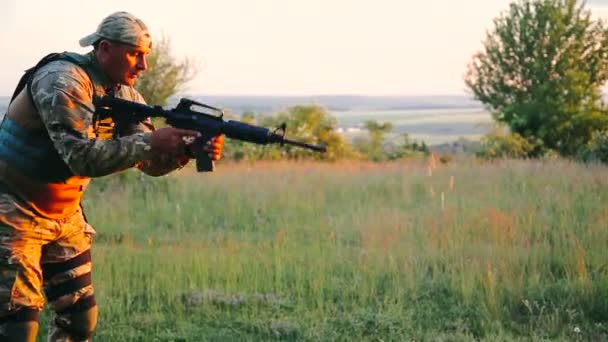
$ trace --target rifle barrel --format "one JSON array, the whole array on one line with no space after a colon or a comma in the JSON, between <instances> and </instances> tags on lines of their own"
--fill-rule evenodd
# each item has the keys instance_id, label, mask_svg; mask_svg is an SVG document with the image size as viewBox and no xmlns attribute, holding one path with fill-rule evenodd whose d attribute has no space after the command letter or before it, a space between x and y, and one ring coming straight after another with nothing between
<instances>
[{"instance_id":1,"label":"rifle barrel","mask_svg":"<svg viewBox=\"0 0 608 342\"><path fill-rule=\"evenodd\" d=\"M306 148L316 151L321 152L326 152L327 148L323 145L316 145L310 144L303 142L287 139L284 138L282 142L288 144Z\"/></svg>"}]
</instances>

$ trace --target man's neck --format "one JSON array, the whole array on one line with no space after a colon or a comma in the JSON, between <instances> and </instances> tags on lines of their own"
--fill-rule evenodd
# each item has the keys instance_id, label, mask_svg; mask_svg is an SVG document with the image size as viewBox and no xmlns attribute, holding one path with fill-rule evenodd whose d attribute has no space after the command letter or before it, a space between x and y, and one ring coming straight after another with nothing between
<instances>
[{"instance_id":1,"label":"man's neck","mask_svg":"<svg viewBox=\"0 0 608 342\"><path fill-rule=\"evenodd\" d=\"M98 77L100 78L99 81L103 87L107 89L111 89L120 87L120 85L112 82L110 78L108 77L102 64L95 50L93 50L87 54L91 61L93 66L93 68L97 70Z\"/></svg>"}]
</instances>

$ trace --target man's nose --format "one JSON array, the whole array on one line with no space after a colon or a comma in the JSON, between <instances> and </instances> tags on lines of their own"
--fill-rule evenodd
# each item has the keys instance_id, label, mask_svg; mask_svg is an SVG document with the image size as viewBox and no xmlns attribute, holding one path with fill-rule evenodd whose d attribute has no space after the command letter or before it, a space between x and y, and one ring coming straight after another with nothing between
<instances>
[{"instance_id":1,"label":"man's nose","mask_svg":"<svg viewBox=\"0 0 608 342\"><path fill-rule=\"evenodd\" d=\"M147 69L147 61L145 56L138 56L137 60L137 64L136 66L139 70L143 70L142 71Z\"/></svg>"}]
</instances>

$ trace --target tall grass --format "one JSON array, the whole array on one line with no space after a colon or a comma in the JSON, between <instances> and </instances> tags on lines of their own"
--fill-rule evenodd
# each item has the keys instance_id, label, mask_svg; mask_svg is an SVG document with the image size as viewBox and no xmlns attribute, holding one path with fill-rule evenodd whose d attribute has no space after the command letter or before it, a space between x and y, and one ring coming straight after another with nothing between
<instances>
[{"instance_id":1,"label":"tall grass","mask_svg":"<svg viewBox=\"0 0 608 342\"><path fill-rule=\"evenodd\" d=\"M94 181L86 196L85 211L97 231L94 248L94 281L101 312L95 341L306 340L541 340L595 340L608 338L608 169L600 166L584 166L563 161L482 163L472 160L458 160L443 166L432 160L383 164L349 163L328 164L292 163L220 164L214 174L198 174L189 169L161 178L146 178L133 172Z\"/></svg>"}]
</instances>

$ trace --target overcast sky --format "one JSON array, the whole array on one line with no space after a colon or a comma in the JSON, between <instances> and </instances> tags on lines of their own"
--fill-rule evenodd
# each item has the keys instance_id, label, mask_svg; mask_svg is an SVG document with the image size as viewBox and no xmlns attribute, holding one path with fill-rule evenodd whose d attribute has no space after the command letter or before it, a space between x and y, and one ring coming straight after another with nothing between
<instances>
[{"instance_id":1,"label":"overcast sky","mask_svg":"<svg viewBox=\"0 0 608 342\"><path fill-rule=\"evenodd\" d=\"M189 88L189 94L274 94L278 95L347 94L389 95L414 94L464 94L463 74L472 54L479 50L486 31L492 27L492 20L508 7L509 0L417 0L270 0L164 1L118 0L88 1L0 0L0 41L3 45L0 72L0 95L9 95L23 71L49 52L66 51L87 52L77 44L80 38L94 31L101 20L110 13L120 10L131 12L145 21L155 37L164 32L171 39L174 55L193 57L199 61L202 69ZM587 1L595 16L608 17L608 0Z\"/></svg>"}]
</instances>

